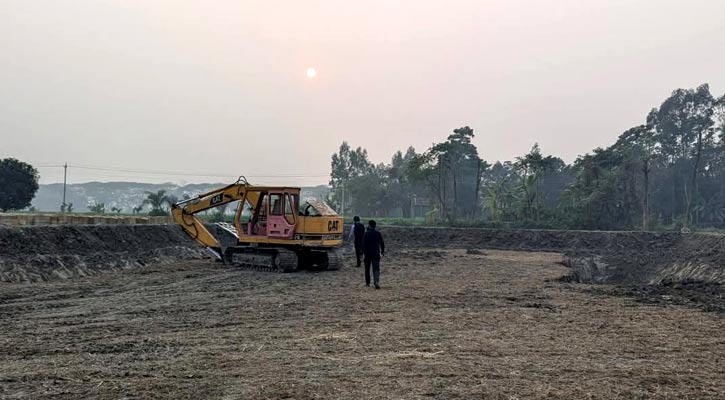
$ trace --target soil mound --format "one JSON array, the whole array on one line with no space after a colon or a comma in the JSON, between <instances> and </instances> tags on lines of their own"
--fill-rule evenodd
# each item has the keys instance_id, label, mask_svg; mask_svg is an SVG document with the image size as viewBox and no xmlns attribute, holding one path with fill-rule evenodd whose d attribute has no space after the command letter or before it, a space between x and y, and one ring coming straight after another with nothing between
<instances>
[{"instance_id":1,"label":"soil mound","mask_svg":"<svg viewBox=\"0 0 725 400\"><path fill-rule=\"evenodd\" d=\"M33 282L92 275L104 272L188 259L206 258L201 248L176 226L146 225L104 225L98 226L80 225L78 226L44 226L16 227L0 226L0 282Z\"/></svg>"}]
</instances>

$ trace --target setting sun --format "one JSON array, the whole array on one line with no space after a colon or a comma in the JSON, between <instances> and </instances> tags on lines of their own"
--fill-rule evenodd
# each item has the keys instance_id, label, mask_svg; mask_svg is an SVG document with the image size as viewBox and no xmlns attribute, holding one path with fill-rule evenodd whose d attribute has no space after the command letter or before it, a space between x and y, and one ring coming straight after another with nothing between
<instances>
[{"instance_id":1,"label":"setting sun","mask_svg":"<svg viewBox=\"0 0 725 400\"><path fill-rule=\"evenodd\" d=\"M317 73L315 69L316 68L309 67L311 68L307 68L306 73L307 77L311 79L316 77Z\"/></svg>"}]
</instances>

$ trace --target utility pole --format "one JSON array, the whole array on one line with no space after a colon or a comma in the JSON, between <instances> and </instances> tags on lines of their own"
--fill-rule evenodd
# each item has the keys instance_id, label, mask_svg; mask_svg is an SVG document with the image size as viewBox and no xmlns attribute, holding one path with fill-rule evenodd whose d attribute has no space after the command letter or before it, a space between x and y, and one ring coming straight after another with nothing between
<instances>
[{"instance_id":1,"label":"utility pole","mask_svg":"<svg viewBox=\"0 0 725 400\"><path fill-rule=\"evenodd\" d=\"M66 194L67 174L67 166L68 168L67 161L64 165L64 176L63 191L63 195L62 208L61 206L62 212L66 212Z\"/></svg>"}]
</instances>

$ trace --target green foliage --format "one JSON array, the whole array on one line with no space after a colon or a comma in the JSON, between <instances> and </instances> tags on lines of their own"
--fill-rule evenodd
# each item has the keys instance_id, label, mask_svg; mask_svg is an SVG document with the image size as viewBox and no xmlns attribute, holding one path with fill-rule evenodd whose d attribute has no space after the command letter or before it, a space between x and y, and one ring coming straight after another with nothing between
<instances>
[{"instance_id":1,"label":"green foliage","mask_svg":"<svg viewBox=\"0 0 725 400\"><path fill-rule=\"evenodd\" d=\"M39 176L37 170L31 165L13 158L7 158L5 159L0 159L0 211L5 212L9 210L20 210L29 207L38 189L38 184Z\"/></svg>"},{"instance_id":2,"label":"green foliage","mask_svg":"<svg viewBox=\"0 0 725 400\"><path fill-rule=\"evenodd\" d=\"M412 197L415 192L408 175L408 165L415 154L415 150L411 146L404 155L401 151L395 153L390 164L380 164L376 165L369 161L367 151L359 147L353 151L347 142L343 142L337 153L332 156L331 163L331 178L330 183L331 189L328 202L340 212L344 209L346 214L364 214L377 217L397 213L404 217L410 215Z\"/></svg>"},{"instance_id":3,"label":"green foliage","mask_svg":"<svg viewBox=\"0 0 725 400\"><path fill-rule=\"evenodd\" d=\"M89 211L95 214L105 214L106 211L104 203L97 203L93 204L89 204L88 207Z\"/></svg>"},{"instance_id":4,"label":"green foliage","mask_svg":"<svg viewBox=\"0 0 725 400\"><path fill-rule=\"evenodd\" d=\"M663 227L725 226L725 219L720 211L725 209L725 171L723 137L717 134L723 129L723 104L711 97L707 84L694 89L679 89L649 114L646 125L637 126L623 133L615 144L606 149L596 149L593 153L580 157L574 165L577 175L576 182L568 191L576 221L585 227L601 229L623 229Z\"/></svg>"},{"instance_id":5,"label":"green foliage","mask_svg":"<svg viewBox=\"0 0 725 400\"><path fill-rule=\"evenodd\" d=\"M455 129L446 141L434 145L425 153L411 157L408 167L409 180L425 188L425 194L437 200L439 213L438 218L451 222L459 218L466 217L471 219L475 218L480 204L479 194L482 173L490 166L479 157L476 146L472 144L472 140L475 136L473 131L469 126Z\"/></svg>"},{"instance_id":6,"label":"green foliage","mask_svg":"<svg viewBox=\"0 0 725 400\"><path fill-rule=\"evenodd\" d=\"M649 113L645 122L622 133L613 145L582 155L570 166L557 157L544 154L536 143L528 153L509 161L497 162L491 165L480 159L473 141L474 133L468 126L457 129L442 142L419 154L411 148L405 155L397 151L389 165L375 165L370 162L364 149L351 150L345 142L332 160L333 197L339 210L341 186L345 185L347 215L358 214L374 217L408 217L410 212L394 212L414 208L413 199L426 199L425 209L414 222L432 225L622 230L627 229L678 229L682 227L725 228L725 95L718 98L711 95L707 84L693 89L679 89Z\"/></svg>"},{"instance_id":7,"label":"green foliage","mask_svg":"<svg viewBox=\"0 0 725 400\"><path fill-rule=\"evenodd\" d=\"M165 190L160 190L156 192L147 192L147 198L142 202L141 209L137 209L139 213L142 209L142 208L148 205L151 209L148 214L150 216L168 216L169 214L168 210L163 207L168 205L169 209L173 203L177 200L175 197L167 195Z\"/></svg>"},{"instance_id":8,"label":"green foliage","mask_svg":"<svg viewBox=\"0 0 725 400\"><path fill-rule=\"evenodd\" d=\"M538 144L534 144L530 152L521 157L517 157L513 166L519 182L519 192L521 196L519 203L519 214L525 220L541 221L542 217L542 213L545 213L546 201L551 199L555 204L559 201L558 197L563 191L563 187L551 197L553 193L547 193L545 184L547 180L555 178L561 178L562 174L565 174L567 169L565 163L560 158L549 156L544 157L542 154ZM550 184L549 189L553 189Z\"/></svg>"}]
</instances>

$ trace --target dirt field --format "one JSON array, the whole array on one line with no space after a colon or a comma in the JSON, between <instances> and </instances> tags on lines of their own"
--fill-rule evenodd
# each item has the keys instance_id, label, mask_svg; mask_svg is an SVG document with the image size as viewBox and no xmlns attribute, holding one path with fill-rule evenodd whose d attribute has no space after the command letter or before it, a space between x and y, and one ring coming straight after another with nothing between
<instances>
[{"instance_id":1,"label":"dirt field","mask_svg":"<svg viewBox=\"0 0 725 400\"><path fill-rule=\"evenodd\" d=\"M335 272L286 274L242 271L203 261L130 269L116 273L29 284L4 283L0 288L0 398L74 398L371 399L627 399L666 398L725 399L725 320L721 314L668 304L647 305L632 297L608 295L607 287L561 282L557 279L569 272L559 254L484 250L484 254L471 254L459 249L424 250L411 248L391 252L383 262L382 291L364 287L361 270L351 267Z\"/></svg>"}]
</instances>

